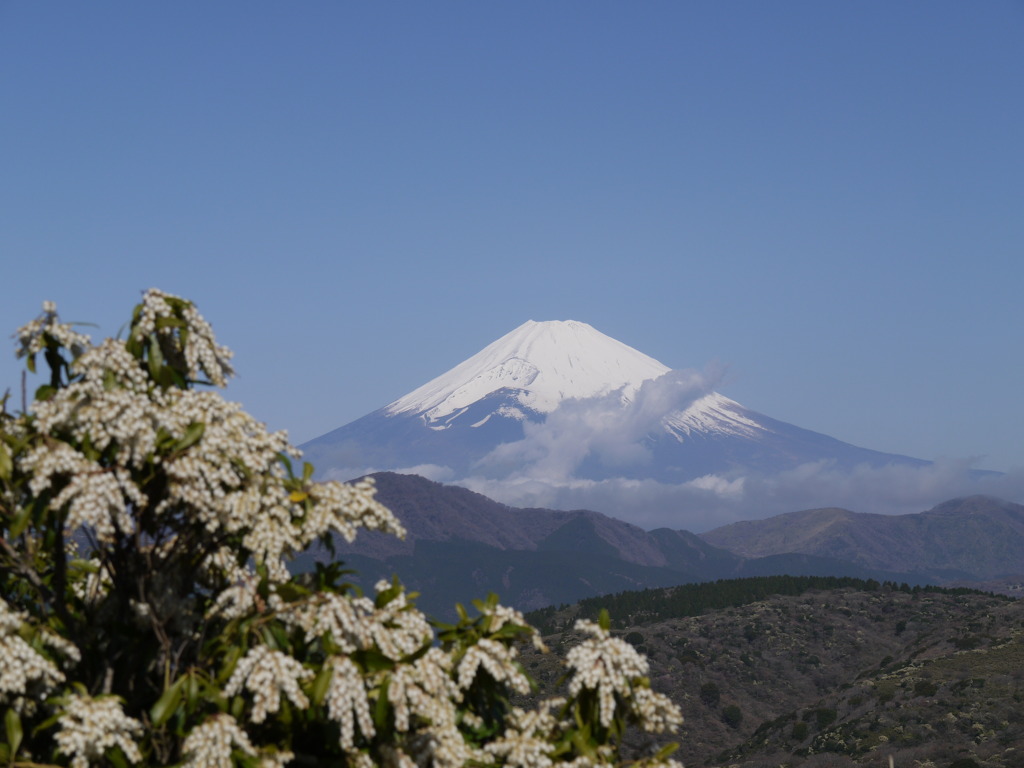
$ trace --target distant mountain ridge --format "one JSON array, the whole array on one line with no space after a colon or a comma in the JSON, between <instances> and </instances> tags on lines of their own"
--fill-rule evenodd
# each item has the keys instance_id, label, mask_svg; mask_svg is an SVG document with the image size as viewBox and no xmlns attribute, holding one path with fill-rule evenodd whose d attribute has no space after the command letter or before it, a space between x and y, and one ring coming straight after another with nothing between
<instances>
[{"instance_id":1,"label":"distant mountain ridge","mask_svg":"<svg viewBox=\"0 0 1024 768\"><path fill-rule=\"evenodd\" d=\"M509 507L465 488L433 482L421 477L391 473L378 473L374 475L378 490L378 498L402 520L408 520L407 526L412 539L440 541L458 539L506 550L567 550L581 547L580 541L589 537L591 546L600 541L612 557L638 565L687 569L692 563L719 555L717 548L707 544L694 534L684 531L672 532L678 540L674 546L660 546L658 538L632 524L589 510L568 511Z\"/></svg>"},{"instance_id":2,"label":"distant mountain ridge","mask_svg":"<svg viewBox=\"0 0 1024 768\"><path fill-rule=\"evenodd\" d=\"M870 548L799 551L799 545L763 546L763 553L729 551L727 547L687 531L663 528L650 531L590 510L569 511L513 508L461 487L441 484L418 476L393 473L374 474L379 500L393 510L409 531L405 542L379 533L361 533L354 543L336 542L337 556L356 569L366 584L397 573L410 588L424 591L427 611L447 615L456 601L467 602L494 590L508 603L527 610L615 592L743 576L794 575L847 576L921 584L980 578L998 567L944 563L944 555L956 542L942 537L944 531L961 543L968 540L957 525L936 528L929 538L938 554L911 558L904 547L886 557ZM816 510L779 516L793 523L779 528L778 541L795 542L795 529L825 530L831 520L858 516L844 510ZM941 505L923 518L948 523L970 518L974 505ZM1003 529L983 528L975 538L976 551L995 551L1000 542L983 537L987 530L992 538L1005 535ZM878 542L896 547L899 538L878 536ZM1009 507L1008 519L1017 520L1018 510Z\"/></svg>"},{"instance_id":3,"label":"distant mountain ridge","mask_svg":"<svg viewBox=\"0 0 1024 768\"><path fill-rule=\"evenodd\" d=\"M1024 506L981 495L947 501L925 512L897 516L862 513L833 508L793 512L762 520L733 523L701 534L703 540L745 557L762 557L787 553L795 553L838 558L869 568L924 571L940 581L963 578L985 579L998 576L1024 574Z\"/></svg>"}]
</instances>

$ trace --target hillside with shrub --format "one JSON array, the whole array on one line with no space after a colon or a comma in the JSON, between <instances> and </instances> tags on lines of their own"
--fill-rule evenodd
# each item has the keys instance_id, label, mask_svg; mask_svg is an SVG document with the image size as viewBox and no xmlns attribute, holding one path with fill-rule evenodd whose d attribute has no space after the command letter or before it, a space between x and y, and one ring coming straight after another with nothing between
<instances>
[{"instance_id":1,"label":"hillside with shrub","mask_svg":"<svg viewBox=\"0 0 1024 768\"><path fill-rule=\"evenodd\" d=\"M984 593L848 580L825 590L807 580L746 579L609 596L605 601L618 635L649 655L653 688L669 695L685 714L679 755L685 765L725 765L751 768L886 765L890 755L897 766L969 767L1020 766L1024 744L1024 603ZM571 621L600 611L602 598L530 615L545 633L552 655L525 654L524 665L544 686L556 682L555 661L577 642ZM654 745L635 742L632 747L644 750ZM789 594L764 594L778 589Z\"/></svg>"}]
</instances>

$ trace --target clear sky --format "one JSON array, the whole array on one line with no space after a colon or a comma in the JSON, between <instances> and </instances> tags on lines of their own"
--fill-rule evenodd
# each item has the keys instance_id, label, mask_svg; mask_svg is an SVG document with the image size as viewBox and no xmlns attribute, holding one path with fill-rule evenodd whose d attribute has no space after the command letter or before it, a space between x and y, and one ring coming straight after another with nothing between
<instances>
[{"instance_id":1,"label":"clear sky","mask_svg":"<svg viewBox=\"0 0 1024 768\"><path fill-rule=\"evenodd\" d=\"M103 334L116 333L142 289L153 286L194 299L235 355L239 375L227 395L299 443L349 422L416 388L528 319L579 319L675 368L728 367L720 391L759 412L866 447L924 458L979 457L978 466L1001 470L1024 467L1024 303L1024 5L1020 2L509 2L0 2L0 324L9 334L53 298L66 319L95 321ZM0 357L0 386L18 389L20 367L11 354Z\"/></svg>"}]
</instances>

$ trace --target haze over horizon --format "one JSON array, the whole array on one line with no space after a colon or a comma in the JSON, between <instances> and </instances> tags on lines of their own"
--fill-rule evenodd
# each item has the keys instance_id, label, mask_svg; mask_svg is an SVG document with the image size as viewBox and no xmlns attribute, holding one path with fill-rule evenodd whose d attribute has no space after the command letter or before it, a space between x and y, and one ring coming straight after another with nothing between
<instances>
[{"instance_id":1,"label":"haze over horizon","mask_svg":"<svg viewBox=\"0 0 1024 768\"><path fill-rule=\"evenodd\" d=\"M226 394L298 444L353 420L409 392L527 320L576 319L677 369L721 368L720 392L764 414L871 449L1002 471L1024 471L1021 344L1024 225L1024 106L1014 87L1024 79L1024 6L1008 0L979 5L948 2L765 5L745 2L371 5L314 2L286 8L268 2L157 5L0 3L1 252L7 289L0 324L8 335L54 299L66 319L96 322L95 336L116 333L143 289L153 286L193 299L235 355L238 376ZM19 388L20 366L11 353L0 355L0 391Z\"/></svg>"}]
</instances>

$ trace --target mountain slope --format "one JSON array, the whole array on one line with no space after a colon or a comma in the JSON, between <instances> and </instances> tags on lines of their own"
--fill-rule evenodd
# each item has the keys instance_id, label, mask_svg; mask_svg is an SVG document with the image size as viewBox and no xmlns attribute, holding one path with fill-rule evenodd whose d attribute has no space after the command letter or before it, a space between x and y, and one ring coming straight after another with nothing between
<instances>
[{"instance_id":1,"label":"mountain slope","mask_svg":"<svg viewBox=\"0 0 1024 768\"><path fill-rule=\"evenodd\" d=\"M799 511L761 520L735 523L701 534L701 539L745 557L762 557L787 553L797 553L842 559L871 568L925 572L940 580L970 577L977 579L1024 573L1024 506L986 496L973 496L949 501L926 512L896 516L860 513L835 508Z\"/></svg>"},{"instance_id":2,"label":"mountain slope","mask_svg":"<svg viewBox=\"0 0 1024 768\"><path fill-rule=\"evenodd\" d=\"M665 529L649 533L634 525L588 510L567 511L511 507L459 486L446 485L418 476L386 472L374 474L378 499L396 514L408 531L405 541L377 532L362 532L353 544L338 540L335 550L342 555L354 554L379 559L410 555L422 549L424 543L440 544L477 545L498 551L559 552L580 552L592 557L600 553L614 560L645 567L666 568L690 575L697 579L713 578L730 573L740 567L741 558L706 543L693 533Z\"/></svg>"},{"instance_id":3,"label":"mountain slope","mask_svg":"<svg viewBox=\"0 0 1024 768\"><path fill-rule=\"evenodd\" d=\"M1019 701L1024 692L1020 671L1024 650L1020 634L1024 602L984 595L888 589L845 588L774 597L698 615L682 613L632 625L615 625L626 641L636 644L650 657L652 687L672 698L685 715L677 756L686 766L731 765L740 768L882 766L892 754L897 766L937 766L963 765L1006 768L1019 765L1024 731ZM581 638L570 630L583 605L546 612L548 657L527 649L521 658L526 669L542 682L542 695L558 680L557 663ZM672 606L674 589L648 594L648 600ZM592 615L601 600L589 600L584 615ZM631 595L615 595L614 603L625 603ZM742 587L740 582L715 586Z\"/></svg>"},{"instance_id":4,"label":"mountain slope","mask_svg":"<svg viewBox=\"0 0 1024 768\"><path fill-rule=\"evenodd\" d=\"M356 579L366 585L397 574L408 587L424 592L423 608L434 615L451 616L455 602L467 603L494 590L507 603L524 610L609 593L733 577L783 574L845 576L926 583L928 578L919 574L898 574L832 558L792 553L762 558L744 558L707 543L690 531L663 529L646 532L638 527L589 510L560 511L509 507L461 487L444 485L417 476L392 473L375 474L379 500L393 510L409 532L405 542L374 532L362 532L353 543L335 541L335 556L357 571ZM330 560L330 552L317 552L311 559ZM308 558L298 562L299 568L311 568Z\"/></svg>"},{"instance_id":5,"label":"mountain slope","mask_svg":"<svg viewBox=\"0 0 1024 768\"><path fill-rule=\"evenodd\" d=\"M537 413L550 413L565 399L603 396L620 390L627 399L641 382L661 376L670 370L657 361L583 323L571 320L542 322L529 321L491 344L459 365L387 406L384 410L390 415L409 413L423 415L429 426L442 430L465 409L495 391L506 390L516 393L515 398L522 408Z\"/></svg>"},{"instance_id":6,"label":"mountain slope","mask_svg":"<svg viewBox=\"0 0 1024 768\"><path fill-rule=\"evenodd\" d=\"M774 474L814 462L836 468L898 464L918 468L928 462L859 447L761 415L716 392L707 376L691 371L676 371L583 323L572 321L529 322L502 337L454 368L377 411L306 443L302 449L322 474L341 479L372 470L413 470L456 481L474 477L496 480L525 479L567 488L579 480L598 482L609 479L650 480L668 484L686 483L710 475L733 479L751 473Z\"/></svg>"}]
</instances>

